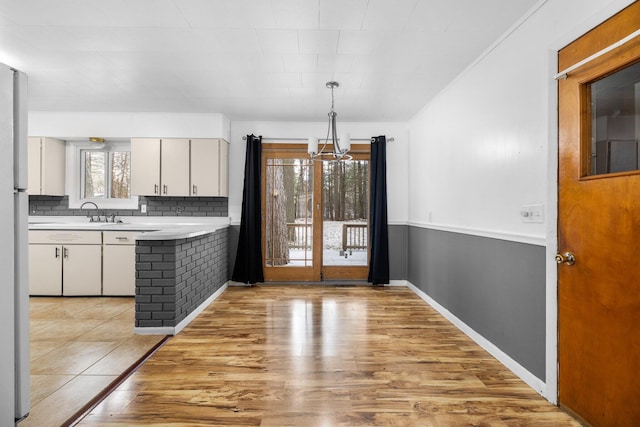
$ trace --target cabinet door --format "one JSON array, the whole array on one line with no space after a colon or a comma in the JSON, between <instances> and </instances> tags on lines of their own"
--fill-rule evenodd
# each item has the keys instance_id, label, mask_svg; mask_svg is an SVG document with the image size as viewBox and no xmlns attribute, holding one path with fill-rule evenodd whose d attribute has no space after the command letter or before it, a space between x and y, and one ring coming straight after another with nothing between
<instances>
[{"instance_id":1,"label":"cabinet door","mask_svg":"<svg viewBox=\"0 0 640 427\"><path fill-rule=\"evenodd\" d=\"M219 157L219 140L215 139L192 139L191 142L191 196L219 196L219 169L218 165Z\"/></svg>"},{"instance_id":2,"label":"cabinet door","mask_svg":"<svg viewBox=\"0 0 640 427\"><path fill-rule=\"evenodd\" d=\"M63 281L63 295L101 295L102 257L102 245L66 245L62 247L63 253L63 269L62 273Z\"/></svg>"},{"instance_id":3,"label":"cabinet door","mask_svg":"<svg viewBox=\"0 0 640 427\"><path fill-rule=\"evenodd\" d=\"M42 138L41 176L42 195L65 196L65 176L66 154L66 144L64 141L52 138Z\"/></svg>"},{"instance_id":4,"label":"cabinet door","mask_svg":"<svg viewBox=\"0 0 640 427\"><path fill-rule=\"evenodd\" d=\"M162 196L190 196L189 149L189 139L163 139L161 143L161 174Z\"/></svg>"},{"instance_id":5,"label":"cabinet door","mask_svg":"<svg viewBox=\"0 0 640 427\"><path fill-rule=\"evenodd\" d=\"M28 144L28 194L33 195L41 195L41 174L40 176L41 166L40 162L41 158L41 138L37 137L28 137Z\"/></svg>"},{"instance_id":6,"label":"cabinet door","mask_svg":"<svg viewBox=\"0 0 640 427\"><path fill-rule=\"evenodd\" d=\"M160 139L150 138L131 138L131 187L133 195L160 195Z\"/></svg>"},{"instance_id":7,"label":"cabinet door","mask_svg":"<svg viewBox=\"0 0 640 427\"><path fill-rule=\"evenodd\" d=\"M62 245L49 245L29 244L29 289L30 295L59 296L62 294Z\"/></svg>"},{"instance_id":8,"label":"cabinet door","mask_svg":"<svg viewBox=\"0 0 640 427\"><path fill-rule=\"evenodd\" d=\"M139 234L139 231L103 231L103 279L102 294L112 296L131 296L135 295L135 235Z\"/></svg>"},{"instance_id":9,"label":"cabinet door","mask_svg":"<svg viewBox=\"0 0 640 427\"><path fill-rule=\"evenodd\" d=\"M228 169L229 147L229 143L224 140L220 140L219 147L219 196L228 197Z\"/></svg>"}]
</instances>

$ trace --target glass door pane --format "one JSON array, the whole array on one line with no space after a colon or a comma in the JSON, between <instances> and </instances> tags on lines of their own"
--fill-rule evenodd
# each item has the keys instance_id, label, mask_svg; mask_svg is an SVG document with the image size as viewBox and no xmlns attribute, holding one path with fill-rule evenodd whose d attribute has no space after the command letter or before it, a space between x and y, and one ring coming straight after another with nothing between
<instances>
[{"instance_id":1,"label":"glass door pane","mask_svg":"<svg viewBox=\"0 0 640 427\"><path fill-rule=\"evenodd\" d=\"M307 159L283 158L267 158L265 174L265 267L309 267L313 265L313 164Z\"/></svg>"},{"instance_id":2,"label":"glass door pane","mask_svg":"<svg viewBox=\"0 0 640 427\"><path fill-rule=\"evenodd\" d=\"M368 222L369 200L369 166L367 160L347 160L336 162L323 162L323 180L322 184L323 206L323 266L368 266Z\"/></svg>"}]
</instances>

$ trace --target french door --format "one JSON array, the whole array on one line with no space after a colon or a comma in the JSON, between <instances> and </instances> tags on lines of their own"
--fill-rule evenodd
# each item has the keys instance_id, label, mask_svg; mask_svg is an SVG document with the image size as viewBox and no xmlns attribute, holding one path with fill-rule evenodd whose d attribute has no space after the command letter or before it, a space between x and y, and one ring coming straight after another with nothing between
<instances>
[{"instance_id":1,"label":"french door","mask_svg":"<svg viewBox=\"0 0 640 427\"><path fill-rule=\"evenodd\" d=\"M352 159L338 162L311 161L306 151L306 145L294 144L263 144L262 161L262 197L263 261L265 281L367 280L369 251L368 238L369 184L369 144L353 145L351 151Z\"/></svg>"}]
</instances>

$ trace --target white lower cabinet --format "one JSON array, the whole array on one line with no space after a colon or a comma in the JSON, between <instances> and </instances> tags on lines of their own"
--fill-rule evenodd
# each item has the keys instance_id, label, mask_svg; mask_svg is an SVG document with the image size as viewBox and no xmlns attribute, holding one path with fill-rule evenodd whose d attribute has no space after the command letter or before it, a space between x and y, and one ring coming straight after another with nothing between
<instances>
[{"instance_id":1,"label":"white lower cabinet","mask_svg":"<svg viewBox=\"0 0 640 427\"><path fill-rule=\"evenodd\" d=\"M98 231L74 231L70 230L58 231L34 230L29 232L29 287L31 295L58 295L71 296L81 295L85 296L102 295L102 233Z\"/></svg>"},{"instance_id":2,"label":"white lower cabinet","mask_svg":"<svg viewBox=\"0 0 640 427\"><path fill-rule=\"evenodd\" d=\"M102 291L103 295L112 296L131 296L135 295L135 239L132 237L140 232L125 232L105 231L103 234L103 287Z\"/></svg>"},{"instance_id":3,"label":"white lower cabinet","mask_svg":"<svg viewBox=\"0 0 640 427\"><path fill-rule=\"evenodd\" d=\"M29 244L29 291L31 295L45 296L62 296L62 245L42 244Z\"/></svg>"},{"instance_id":4,"label":"white lower cabinet","mask_svg":"<svg viewBox=\"0 0 640 427\"><path fill-rule=\"evenodd\" d=\"M88 296L101 295L101 245L69 245L63 247L63 279L62 294L65 296Z\"/></svg>"}]
</instances>

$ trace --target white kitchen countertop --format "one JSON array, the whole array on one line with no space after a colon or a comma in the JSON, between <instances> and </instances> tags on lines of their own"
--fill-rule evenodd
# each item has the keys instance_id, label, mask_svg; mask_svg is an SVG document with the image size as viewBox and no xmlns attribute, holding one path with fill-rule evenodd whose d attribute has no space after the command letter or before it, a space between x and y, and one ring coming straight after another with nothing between
<instances>
[{"instance_id":1,"label":"white kitchen countertop","mask_svg":"<svg viewBox=\"0 0 640 427\"><path fill-rule=\"evenodd\" d=\"M174 240L195 237L211 233L230 225L230 219L226 217L154 217L150 216L138 217L120 217L123 223L90 222L88 218L80 216L29 216L29 230L89 230L102 231L140 231L141 233L134 236L135 240Z\"/></svg>"}]
</instances>

